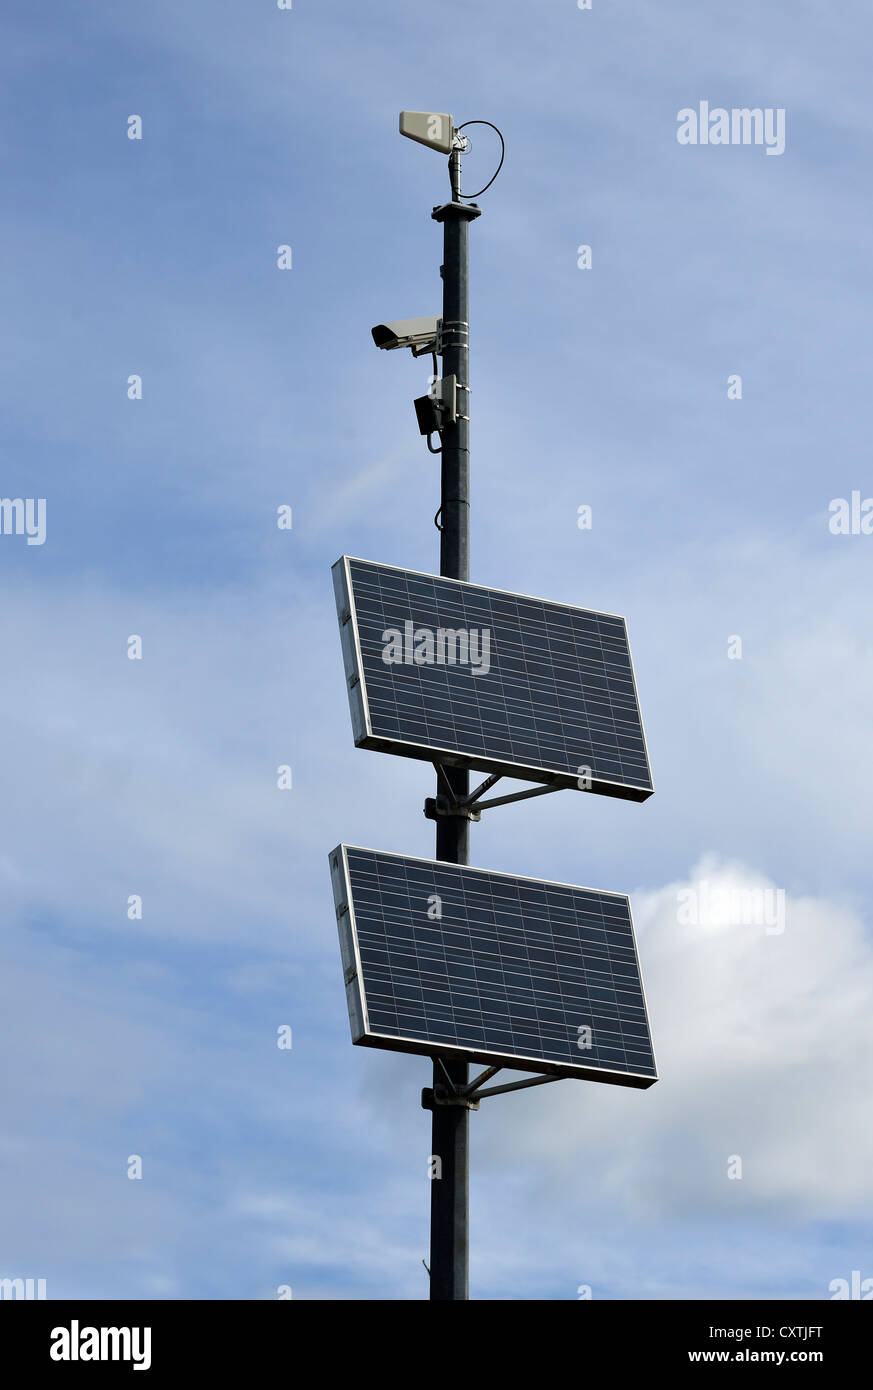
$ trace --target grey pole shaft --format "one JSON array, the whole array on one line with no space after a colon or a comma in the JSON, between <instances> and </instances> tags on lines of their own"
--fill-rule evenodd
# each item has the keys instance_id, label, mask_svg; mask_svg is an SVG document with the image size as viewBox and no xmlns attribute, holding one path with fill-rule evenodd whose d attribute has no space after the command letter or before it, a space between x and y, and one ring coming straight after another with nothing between
<instances>
[{"instance_id":1,"label":"grey pole shaft","mask_svg":"<svg viewBox=\"0 0 873 1390\"><path fill-rule=\"evenodd\" d=\"M460 154L456 150L451 157L452 202L434 209L433 217L444 225L442 376L456 376L458 420L442 430L440 574L446 577L469 580L469 422L470 406L469 380L468 235L469 222L481 214L477 207L460 202ZM462 1105L434 1105L432 1113L432 1156L440 1160L442 1174L431 1181L430 1299L435 1300L466 1300L469 1295L469 1110ZM461 865L469 862L469 820L460 816L437 817L436 858ZM447 777L458 799L469 794L469 772L447 767ZM468 1084L468 1063L444 1059L445 1068L457 1088ZM435 1062L433 1088L444 1087L444 1079Z\"/></svg>"}]
</instances>

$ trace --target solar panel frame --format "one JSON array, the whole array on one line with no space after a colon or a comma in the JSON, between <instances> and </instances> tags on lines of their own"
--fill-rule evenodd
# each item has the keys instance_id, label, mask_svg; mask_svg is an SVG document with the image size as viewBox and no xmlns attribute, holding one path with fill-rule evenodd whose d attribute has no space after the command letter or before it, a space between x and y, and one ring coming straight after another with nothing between
<instances>
[{"instance_id":1,"label":"solar panel frame","mask_svg":"<svg viewBox=\"0 0 873 1390\"><path fill-rule=\"evenodd\" d=\"M332 568L354 742L359 747L448 765L578 791L578 767L593 766L589 792L639 802L647 799L654 790L632 656L624 617L520 594L343 555ZM629 761L641 762L645 772L628 781L628 774L601 773L596 766L597 758L580 752L574 770L522 758L497 754L493 756L473 749L393 736L376 722L368 690L352 566L403 576L405 582L419 580L458 588L465 603L491 602L494 597L516 604L526 603L596 621L602 619L621 624L620 656L627 658L627 671L632 699L628 709L634 715L622 737L636 741L642 750L624 754ZM504 721L510 737L517 736L525 718L534 719L534 715L506 712ZM590 717L591 736L618 738L618 733L596 727L602 716ZM454 734L461 722L453 714L446 719ZM535 735L540 748L545 738L541 727ZM592 674L586 678L592 683L605 678ZM614 693L607 689L612 710ZM622 764L621 750L613 759ZM601 764L609 760L601 754Z\"/></svg>"},{"instance_id":2,"label":"solar panel frame","mask_svg":"<svg viewBox=\"0 0 873 1390\"><path fill-rule=\"evenodd\" d=\"M651 1035L645 989L640 968L630 902L627 895L454 864L342 844L331 851L329 858L352 1040L353 1044L429 1056L442 1056L552 1076L589 1080L646 1090L658 1080L657 1065ZM366 890L353 885L349 854L370 857L382 865L388 860L406 875L406 866L418 867L448 880L458 874L458 892L465 893L464 881L476 883L476 875L491 884L504 882L506 898L516 890L521 901L520 889L553 890L585 895L601 904L621 904L626 917L626 925L616 912L616 933L630 936L631 957L620 957L618 952L629 948L609 944L606 938L597 948L601 954L595 956L593 945L587 958L580 947L576 963L562 962L565 976L558 975L559 965L555 965L555 990L552 1000L563 1000L565 991L580 992L582 987L571 972L593 972L593 966L580 964L583 960L608 961L610 976L616 964L634 968L624 970L631 993L638 991L641 1003L626 1004L628 1017L620 1018L617 1003L589 1003L592 1011L588 1019L579 1019L581 1025L592 1020L599 1009L607 1016L612 1008L615 1025L610 1031L618 1035L620 1042L598 1041L598 1050L603 1053L621 1051L625 1059L625 1066L600 1065L591 1059L577 1064L555 1056L533 1055L514 1049L481 1045L477 1042L458 1044L404 1034L399 1027L382 1031L371 1024L367 982L378 983L378 971L392 968L389 956L385 966L363 962L356 910L356 895L363 913L367 911ZM428 949L437 953L435 957L414 957L415 945L394 947L395 958L407 951L415 960L438 959L440 950L446 954L447 972L450 950L455 949L453 1000L460 992L465 969L471 968L476 987L483 990L486 970L497 968L486 964L467 967L462 956L467 948L463 942L463 929L451 922L444 927L439 923L428 924L428 937L433 931L434 939L428 942ZM523 999L522 994L534 996L533 986L512 986L522 991L510 1006L510 990L504 986L506 1006L535 1019L538 1028L552 1028L553 1054L567 1046L567 1023L558 1024L557 1015L560 1010L557 1003L545 1004L545 993L540 992L540 1001ZM523 1031L533 1036L537 1029L529 1029L508 1011L503 1021L489 1024L493 1034ZM402 930L407 926L403 905L387 906L379 897L378 906L386 923L390 914L397 914L390 920ZM412 997L429 989L436 995L437 986L424 980L416 985L413 968L408 967L410 977L402 982ZM511 958L513 928L504 924L495 927L494 941L504 940L500 954L507 950L507 959ZM651 1055L651 1067L639 1062L636 1071L627 1061L627 1043L632 1044L632 1051ZM516 930L524 933L526 951L539 949L531 940L539 934L533 927L525 928L522 922ZM585 992L605 989L603 982L585 981ZM541 1010L554 1010L553 1018L544 1022ZM494 986L489 997L498 1004L500 991ZM455 947L445 941L446 933L455 933ZM367 943L370 953L383 950L377 943ZM483 998L470 983L470 998ZM375 1004L373 1011L384 1013L386 1006ZM430 1012L437 1018L436 1006L431 1003ZM559 923L561 908L553 910ZM447 1007L457 1012L453 1001ZM491 1017L500 1018L496 1008ZM409 922L408 927L425 925ZM480 1031L485 1037L484 1020Z\"/></svg>"}]
</instances>

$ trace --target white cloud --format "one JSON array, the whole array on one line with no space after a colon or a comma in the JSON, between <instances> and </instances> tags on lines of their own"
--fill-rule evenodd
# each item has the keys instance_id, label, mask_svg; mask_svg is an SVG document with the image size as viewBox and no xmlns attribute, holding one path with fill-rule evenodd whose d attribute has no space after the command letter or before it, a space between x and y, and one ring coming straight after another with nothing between
<instances>
[{"instance_id":1,"label":"white cloud","mask_svg":"<svg viewBox=\"0 0 873 1390\"><path fill-rule=\"evenodd\" d=\"M587 1194L648 1219L722 1220L725 1216L833 1221L866 1213L873 1198L873 1132L868 1119L873 1069L873 947L856 912L834 901L788 897L786 930L770 936L761 924L679 925L679 894L706 879L713 889L736 891L779 888L756 871L709 856L684 880L633 897L635 918L661 1080L644 1093L586 1084L561 1083L538 1094L524 1118L505 1110L497 1127L510 1164L523 1155L550 1169L562 1193L572 1172L584 1172ZM727 1178L728 1158L737 1153L743 1160L742 1180Z\"/></svg>"}]
</instances>

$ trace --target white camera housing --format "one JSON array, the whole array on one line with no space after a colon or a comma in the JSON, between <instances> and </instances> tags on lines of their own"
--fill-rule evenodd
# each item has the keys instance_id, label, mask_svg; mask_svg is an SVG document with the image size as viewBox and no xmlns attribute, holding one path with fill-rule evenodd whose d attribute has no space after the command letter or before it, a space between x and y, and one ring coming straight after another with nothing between
<instances>
[{"instance_id":1,"label":"white camera housing","mask_svg":"<svg viewBox=\"0 0 873 1390\"><path fill-rule=\"evenodd\" d=\"M439 342L442 320L438 317L422 317L376 325L371 331L374 342L380 349L389 350L400 348L410 348L414 355L419 355L425 351L439 351Z\"/></svg>"}]
</instances>

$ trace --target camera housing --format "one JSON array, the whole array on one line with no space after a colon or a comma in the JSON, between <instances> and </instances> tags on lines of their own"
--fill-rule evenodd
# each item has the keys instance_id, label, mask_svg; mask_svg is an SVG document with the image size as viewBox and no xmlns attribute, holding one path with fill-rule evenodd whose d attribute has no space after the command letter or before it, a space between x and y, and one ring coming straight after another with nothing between
<instances>
[{"instance_id":1,"label":"camera housing","mask_svg":"<svg viewBox=\"0 0 873 1390\"><path fill-rule=\"evenodd\" d=\"M371 331L373 340L377 347L386 350L393 350L399 348L409 348L416 357L428 351L440 351L440 338L442 319L438 317L420 317L375 325Z\"/></svg>"}]
</instances>

